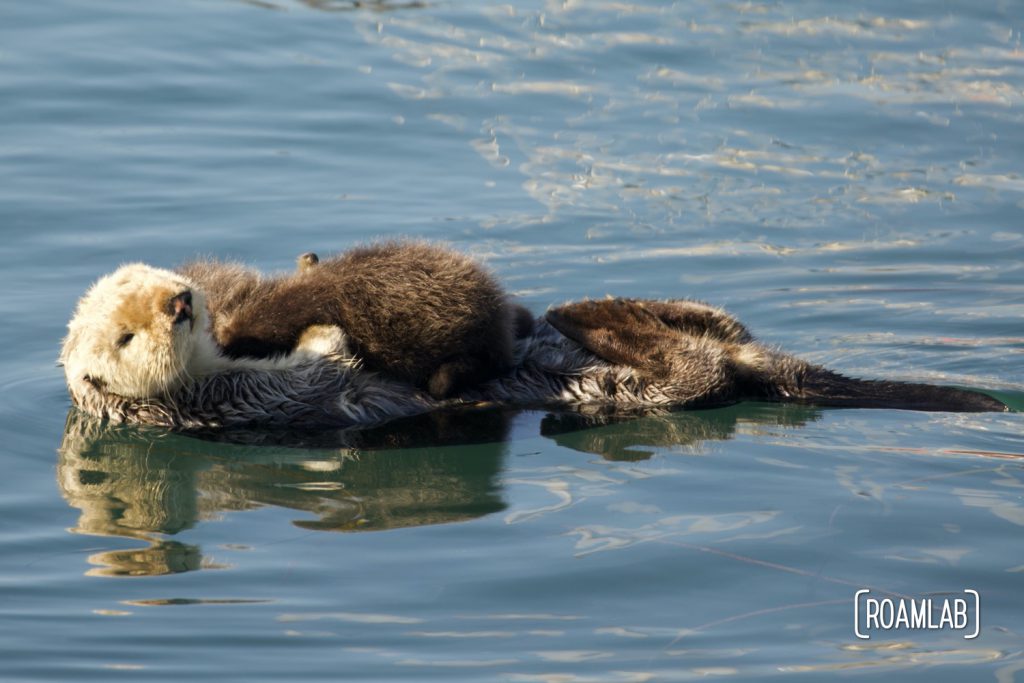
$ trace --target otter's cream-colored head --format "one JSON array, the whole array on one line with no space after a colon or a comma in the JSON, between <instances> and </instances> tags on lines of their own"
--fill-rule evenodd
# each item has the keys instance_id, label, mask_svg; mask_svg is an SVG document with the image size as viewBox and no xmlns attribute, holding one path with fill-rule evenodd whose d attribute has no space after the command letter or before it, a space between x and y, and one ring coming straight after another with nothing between
<instances>
[{"instance_id":1,"label":"otter's cream-colored head","mask_svg":"<svg viewBox=\"0 0 1024 683\"><path fill-rule=\"evenodd\" d=\"M208 341L206 304L202 294L189 280L173 272L137 263L126 265L97 281L81 299L70 322L60 357L72 397L77 401L91 392L113 393L128 398L149 398L162 396L178 388L189 378L195 355L204 352L204 341Z\"/></svg>"}]
</instances>

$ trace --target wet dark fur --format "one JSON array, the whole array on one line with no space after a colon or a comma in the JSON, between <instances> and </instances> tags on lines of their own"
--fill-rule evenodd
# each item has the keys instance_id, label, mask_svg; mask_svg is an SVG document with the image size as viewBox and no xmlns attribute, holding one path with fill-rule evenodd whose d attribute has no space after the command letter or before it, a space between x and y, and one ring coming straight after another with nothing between
<instances>
[{"instance_id":1,"label":"wet dark fur","mask_svg":"<svg viewBox=\"0 0 1024 683\"><path fill-rule=\"evenodd\" d=\"M717 398L725 402L748 399L802 403L824 406L967 412L1007 411L1003 403L982 393L943 386L850 378L786 354L758 345L745 327L734 318L719 310L694 301L652 301L625 299L608 299L569 304L549 311L546 320L560 332L606 361L635 368L651 381L673 380L697 373L690 353L680 351L687 337L705 338L722 350L727 361L722 371L730 376L721 385ZM743 353L754 348L756 353Z\"/></svg>"},{"instance_id":2,"label":"wet dark fur","mask_svg":"<svg viewBox=\"0 0 1024 683\"><path fill-rule=\"evenodd\" d=\"M371 370L383 371L427 389L434 398L442 398L503 373L512 366L514 339L530 334L533 317L523 308L510 303L493 277L468 257L447 249L422 243L392 242L357 248L322 261L313 253L301 255L297 274L267 279L251 269L209 260L187 264L178 270L205 290L215 338L227 356L264 358L293 351L303 332L312 325L339 325L345 333L356 356Z\"/></svg>"}]
</instances>

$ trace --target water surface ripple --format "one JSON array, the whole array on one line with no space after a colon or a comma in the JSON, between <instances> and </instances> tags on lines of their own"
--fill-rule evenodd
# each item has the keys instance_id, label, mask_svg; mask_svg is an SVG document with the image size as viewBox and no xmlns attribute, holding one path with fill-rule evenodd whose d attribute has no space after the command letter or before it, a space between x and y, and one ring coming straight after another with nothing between
<instances>
[{"instance_id":1,"label":"water surface ripple","mask_svg":"<svg viewBox=\"0 0 1024 683\"><path fill-rule=\"evenodd\" d=\"M13 681L455 680L590 681L768 680L803 673L816 680L849 671L880 680L1021 680L1023 560L1012 541L1024 525L1024 445L1020 413L979 415L824 409L756 404L622 420L523 410L425 417L366 432L185 434L104 425L70 410L56 351L75 300L98 275L130 260L168 266L208 253L282 271L308 249L326 253L386 234L441 239L484 260L533 311L582 296L694 297L725 305L765 340L848 373L984 388L1023 408L1024 140L1024 9L1012 3L662 2L535 0L504 4L448 1L186 0L158 3L55 0L0 8L0 316L0 410L6 469L0 532L0 678ZM852 630L853 594L859 589L914 597L977 589L983 604L982 633L975 641L950 632L901 632L858 641Z\"/></svg>"}]
</instances>

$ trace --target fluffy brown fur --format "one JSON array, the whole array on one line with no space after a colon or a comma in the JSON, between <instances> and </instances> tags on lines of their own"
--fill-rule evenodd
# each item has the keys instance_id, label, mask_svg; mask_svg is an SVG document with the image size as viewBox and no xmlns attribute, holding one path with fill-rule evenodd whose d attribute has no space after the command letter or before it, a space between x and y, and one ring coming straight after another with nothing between
<instances>
[{"instance_id":1,"label":"fluffy brown fur","mask_svg":"<svg viewBox=\"0 0 1024 683\"><path fill-rule=\"evenodd\" d=\"M227 357L267 358L292 352L305 329L315 325L337 325L343 329L353 352L371 370L382 371L427 389L434 398L442 398L501 374L512 366L514 338L528 335L533 318L522 308L511 304L494 278L475 262L462 254L429 244L409 242L390 242L357 248L322 261L313 253L301 255L296 274L268 279L249 268L215 261L194 262L178 270L206 292L214 337Z\"/></svg>"}]
</instances>

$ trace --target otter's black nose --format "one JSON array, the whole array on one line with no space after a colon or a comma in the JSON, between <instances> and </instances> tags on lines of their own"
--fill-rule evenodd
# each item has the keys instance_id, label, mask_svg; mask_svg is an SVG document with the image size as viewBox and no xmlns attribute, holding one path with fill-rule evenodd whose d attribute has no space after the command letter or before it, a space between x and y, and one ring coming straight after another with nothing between
<instances>
[{"instance_id":1,"label":"otter's black nose","mask_svg":"<svg viewBox=\"0 0 1024 683\"><path fill-rule=\"evenodd\" d=\"M174 324L193 319L192 298L192 293L187 290L175 296L170 299L167 307L168 313L172 316Z\"/></svg>"}]
</instances>

